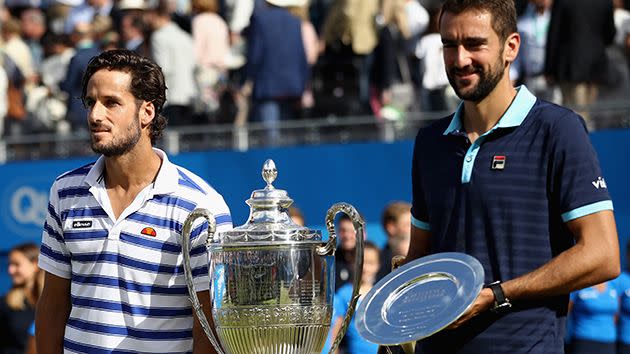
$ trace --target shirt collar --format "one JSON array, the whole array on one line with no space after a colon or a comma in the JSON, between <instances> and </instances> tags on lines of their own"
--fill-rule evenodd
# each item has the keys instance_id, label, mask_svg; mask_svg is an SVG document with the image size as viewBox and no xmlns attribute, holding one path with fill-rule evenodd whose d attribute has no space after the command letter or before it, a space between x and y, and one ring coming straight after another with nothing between
<instances>
[{"instance_id":1,"label":"shirt collar","mask_svg":"<svg viewBox=\"0 0 630 354\"><path fill-rule=\"evenodd\" d=\"M508 109L500 119L492 130L499 128L507 128L519 126L524 120L536 102L536 97L523 85L517 88L517 94L514 100L511 104ZM463 130L461 119L461 114L464 107L463 100L459 105L449 125L443 134L446 135Z\"/></svg>"},{"instance_id":2,"label":"shirt collar","mask_svg":"<svg viewBox=\"0 0 630 354\"><path fill-rule=\"evenodd\" d=\"M162 160L162 164L154 182L152 193L153 195L168 194L175 192L179 179L179 172L176 165L170 162L165 152L154 147L153 150ZM92 187L99 186L102 182L102 178L104 169L105 157L101 155L92 167L86 176L85 182Z\"/></svg>"}]
</instances>

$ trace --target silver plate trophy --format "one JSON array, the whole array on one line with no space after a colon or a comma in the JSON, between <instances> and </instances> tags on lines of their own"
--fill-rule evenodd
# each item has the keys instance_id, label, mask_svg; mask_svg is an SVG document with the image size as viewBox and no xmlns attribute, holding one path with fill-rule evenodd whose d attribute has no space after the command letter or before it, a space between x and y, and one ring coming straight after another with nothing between
<instances>
[{"instance_id":1,"label":"silver plate trophy","mask_svg":"<svg viewBox=\"0 0 630 354\"><path fill-rule=\"evenodd\" d=\"M262 174L267 186L263 189L254 191L247 203L250 207L250 214L246 223L229 231L217 234L213 215L206 209L194 209L183 225L183 247L185 275L193 307L209 340L219 353L238 354L276 354L321 353L330 329L332 317L335 273L334 266L334 254L337 245L334 227L335 216L340 212L347 214L353 222L356 232L356 244L352 300L344 319L342 328L332 344L331 353L335 350L341 340L354 313L357 301L363 263L363 234L364 222L354 207L345 203L334 204L328 211L325 221L330 238L326 243L322 241L321 232L300 226L293 222L286 211L292 202L286 191L277 189L272 185L278 174L273 160L267 160L264 164ZM190 233L199 218L205 218L208 223L208 244L211 308L213 322L218 338L214 334L193 288L192 273L190 262Z\"/></svg>"},{"instance_id":2,"label":"silver plate trophy","mask_svg":"<svg viewBox=\"0 0 630 354\"><path fill-rule=\"evenodd\" d=\"M478 260L471 256L461 253L439 253L420 258L406 264L381 279L366 295L357 308L355 320L355 325L360 335L367 340L385 346L401 345L406 352L410 352L408 344L429 336L443 329L455 321L471 306L483 287L484 271Z\"/></svg>"}]
</instances>

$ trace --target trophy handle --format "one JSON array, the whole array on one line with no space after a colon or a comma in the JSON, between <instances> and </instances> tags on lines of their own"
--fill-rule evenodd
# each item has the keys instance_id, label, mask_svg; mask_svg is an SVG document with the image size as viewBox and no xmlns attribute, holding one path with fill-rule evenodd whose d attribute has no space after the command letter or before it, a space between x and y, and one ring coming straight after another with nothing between
<instances>
[{"instance_id":1,"label":"trophy handle","mask_svg":"<svg viewBox=\"0 0 630 354\"><path fill-rule=\"evenodd\" d=\"M336 215L340 212L342 212L349 216L353 223L356 233L355 259L354 272L353 289L351 299L339 332L333 342L329 354L334 353L344 336L348 326L355 312L357 302L360 296L359 291L362 277L364 238L363 240L364 221L356 209L351 205L343 202L334 204L328 211L326 217L326 225L329 235L329 242L317 250L320 255L327 255L334 254L337 246L337 239L334 226L334 220Z\"/></svg>"},{"instance_id":2,"label":"trophy handle","mask_svg":"<svg viewBox=\"0 0 630 354\"><path fill-rule=\"evenodd\" d=\"M220 346L202 309L202 306L194 289L192 271L190 263L190 240L191 230L194 223L198 218L203 217L208 221L208 236L206 242L207 245L212 239L216 231L216 221L213 215L208 209L198 208L192 211L184 222L182 233L183 239L182 246L184 273L189 294L191 298L192 306L206 335L213 346L218 353L223 354ZM212 293L210 290L210 295L212 298Z\"/></svg>"}]
</instances>

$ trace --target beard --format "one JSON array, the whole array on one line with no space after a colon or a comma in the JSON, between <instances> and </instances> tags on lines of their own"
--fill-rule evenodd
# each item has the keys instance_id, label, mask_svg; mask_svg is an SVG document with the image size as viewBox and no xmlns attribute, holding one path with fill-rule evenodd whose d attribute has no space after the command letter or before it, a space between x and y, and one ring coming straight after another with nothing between
<instances>
[{"instance_id":1,"label":"beard","mask_svg":"<svg viewBox=\"0 0 630 354\"><path fill-rule=\"evenodd\" d=\"M470 67L462 68L453 68L446 72L450 84L459 98L466 101L479 102L488 96L494 89L503 77L505 66L504 62L501 59L502 55L501 54L493 66L486 72L480 65L471 65ZM462 89L458 85L455 75L461 73L476 73L479 77L479 82L468 92L462 92Z\"/></svg>"},{"instance_id":2,"label":"beard","mask_svg":"<svg viewBox=\"0 0 630 354\"><path fill-rule=\"evenodd\" d=\"M126 133L121 137L114 137L111 142L102 144L96 143L92 137L91 147L94 152L109 157L120 156L130 151L138 142L141 136L141 132L140 125L137 119L137 114L136 114L124 133Z\"/></svg>"}]
</instances>

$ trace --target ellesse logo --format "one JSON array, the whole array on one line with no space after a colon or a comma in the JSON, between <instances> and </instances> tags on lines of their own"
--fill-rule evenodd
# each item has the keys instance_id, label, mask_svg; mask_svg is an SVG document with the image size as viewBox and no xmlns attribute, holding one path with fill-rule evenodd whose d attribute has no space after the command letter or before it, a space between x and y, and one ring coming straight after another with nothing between
<instances>
[{"instance_id":1,"label":"ellesse logo","mask_svg":"<svg viewBox=\"0 0 630 354\"><path fill-rule=\"evenodd\" d=\"M142 229L141 234L144 235L154 237L157 235L155 229L154 229L150 227L146 227Z\"/></svg>"},{"instance_id":2,"label":"ellesse logo","mask_svg":"<svg viewBox=\"0 0 630 354\"><path fill-rule=\"evenodd\" d=\"M76 228L74 229L81 228L88 228L92 227L92 221L90 220L76 220L78 221L73 221L72 226L72 228Z\"/></svg>"}]
</instances>

